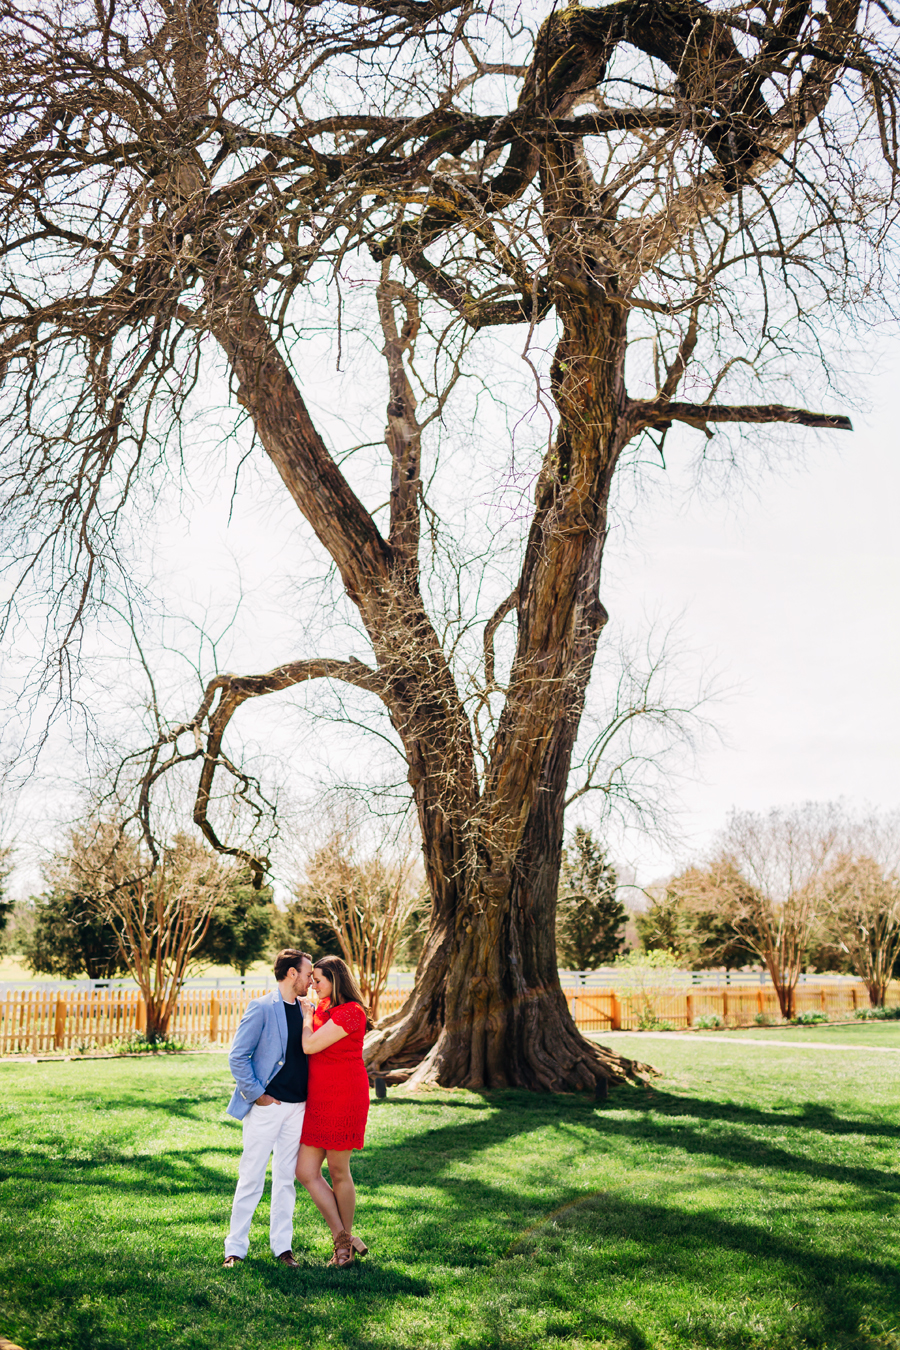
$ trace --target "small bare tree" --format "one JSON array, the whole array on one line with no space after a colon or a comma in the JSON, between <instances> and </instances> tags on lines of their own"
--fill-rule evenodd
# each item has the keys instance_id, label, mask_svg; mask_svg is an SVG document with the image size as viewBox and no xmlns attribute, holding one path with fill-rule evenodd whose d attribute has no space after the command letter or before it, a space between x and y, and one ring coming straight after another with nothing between
<instances>
[{"instance_id":1,"label":"small bare tree","mask_svg":"<svg viewBox=\"0 0 900 1350\"><path fill-rule=\"evenodd\" d=\"M729 906L732 925L741 942L759 957L771 977L784 1019L795 1016L795 992L819 909L821 878L835 858L840 836L841 819L837 808L830 804L807 803L799 807L767 812L733 812L721 839L721 854L709 870L719 872L719 884L725 903Z\"/></svg>"},{"instance_id":2,"label":"small bare tree","mask_svg":"<svg viewBox=\"0 0 900 1350\"><path fill-rule=\"evenodd\" d=\"M146 1035L151 1042L166 1037L180 988L192 967L198 963L213 912L234 882L234 869L191 836L176 834L171 845L162 849L156 866L147 858L142 847L108 818L72 830L67 857L59 865L58 883L83 895L86 909L102 915L116 935L120 958L139 986L147 1008Z\"/></svg>"},{"instance_id":3,"label":"small bare tree","mask_svg":"<svg viewBox=\"0 0 900 1350\"><path fill-rule=\"evenodd\" d=\"M159 867L149 876L109 891L103 902L110 917L119 926L121 955L140 988L147 1008L147 1037L150 1041L165 1038L181 987L193 963L198 959L214 912L233 880L229 868L193 839L183 835L177 838L175 848L163 850Z\"/></svg>"},{"instance_id":4,"label":"small bare tree","mask_svg":"<svg viewBox=\"0 0 900 1350\"><path fill-rule=\"evenodd\" d=\"M858 976L866 984L872 1008L882 1006L900 953L900 818L894 814L881 817L871 817L851 827L846 848L821 880L820 892L823 915L834 937Z\"/></svg>"},{"instance_id":5,"label":"small bare tree","mask_svg":"<svg viewBox=\"0 0 900 1350\"><path fill-rule=\"evenodd\" d=\"M384 847L365 853L355 830L347 827L334 831L324 845L316 850L308 863L308 897L317 916L324 916L337 936L344 958L356 975L374 1021L378 1016L378 1004L413 914L422 904L423 879L417 878L416 858L411 845L393 855Z\"/></svg>"}]
</instances>

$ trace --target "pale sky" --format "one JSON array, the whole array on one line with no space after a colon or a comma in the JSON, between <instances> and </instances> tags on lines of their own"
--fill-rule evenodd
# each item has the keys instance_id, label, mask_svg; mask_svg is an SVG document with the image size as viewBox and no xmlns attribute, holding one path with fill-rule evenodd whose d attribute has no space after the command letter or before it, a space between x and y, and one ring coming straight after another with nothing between
<instances>
[{"instance_id":1,"label":"pale sky","mask_svg":"<svg viewBox=\"0 0 900 1350\"><path fill-rule=\"evenodd\" d=\"M900 528L900 413L896 410L900 346L889 350L869 383L871 412L854 416L855 432L824 433L809 445L806 464L792 472L782 457L780 474L756 475L752 489L710 501L693 497L681 511L662 499L631 522L628 541L609 547L605 599L608 608L683 613L681 631L688 645L705 652L724 680L741 686L714 713L727 745L709 747L701 762L703 778L683 791L687 838L683 856L709 839L732 807L758 809L810 799L844 798L857 805L900 806ZM671 858L646 841L632 841L642 881L671 867ZM679 454L671 442L667 447L670 470L678 481Z\"/></svg>"}]
</instances>

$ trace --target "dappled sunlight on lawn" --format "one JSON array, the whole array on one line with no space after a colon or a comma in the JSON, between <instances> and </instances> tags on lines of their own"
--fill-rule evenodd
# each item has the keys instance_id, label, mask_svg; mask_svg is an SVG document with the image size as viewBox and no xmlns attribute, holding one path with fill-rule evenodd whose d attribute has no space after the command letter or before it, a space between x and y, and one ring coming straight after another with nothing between
<instances>
[{"instance_id":1,"label":"dappled sunlight on lawn","mask_svg":"<svg viewBox=\"0 0 900 1350\"><path fill-rule=\"evenodd\" d=\"M28 1350L155 1350L159 1347L345 1347L350 1350L581 1348L896 1350L899 1315L896 1223L900 1138L893 1082L873 1081L865 1060L797 1051L790 1062L758 1045L739 1052L685 1038L640 1052L664 1071L649 1085L616 1089L605 1109L586 1099L524 1093L394 1092L371 1109L367 1148L353 1160L359 1191L358 1227L372 1254L347 1273L326 1268L330 1245L304 1194L298 1197L294 1246L302 1267L294 1273L274 1264L267 1251L267 1201L257 1211L249 1260L237 1273L221 1271L221 1244L240 1152L240 1129L223 1114L229 1080L220 1058L0 1066L3 1229L0 1238L0 1328Z\"/></svg>"}]
</instances>

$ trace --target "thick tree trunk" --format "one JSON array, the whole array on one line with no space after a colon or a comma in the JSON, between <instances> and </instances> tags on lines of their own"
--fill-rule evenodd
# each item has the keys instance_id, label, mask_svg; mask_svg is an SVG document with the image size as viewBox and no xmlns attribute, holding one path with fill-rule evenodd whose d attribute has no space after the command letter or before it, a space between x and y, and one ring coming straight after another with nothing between
<instances>
[{"instance_id":1,"label":"thick tree trunk","mask_svg":"<svg viewBox=\"0 0 900 1350\"><path fill-rule=\"evenodd\" d=\"M370 1069L413 1070L411 1081L475 1087L513 1085L556 1090L588 1090L634 1075L642 1067L591 1044L575 1029L558 981L554 924L566 784L587 682L605 615L597 597L610 482L627 423L621 367L624 344L624 310L606 304L604 292L590 285L588 299L569 305L554 378L563 419L539 485L537 505L518 590L519 638L506 702L483 786L479 792L470 728L444 654L420 600L414 557L403 545L408 528L385 541L335 467L312 424L297 388L254 306L220 303L215 328L239 381L239 397L253 414L259 436L296 501L335 560L366 627L376 656L381 694L406 751L434 909L414 992L404 1008L369 1037L366 1059ZM409 434L402 441L415 473L415 451Z\"/></svg>"},{"instance_id":2,"label":"thick tree trunk","mask_svg":"<svg viewBox=\"0 0 900 1350\"><path fill-rule=\"evenodd\" d=\"M457 867L456 911L436 912L413 992L405 1008L369 1038L366 1060L372 1068L403 1071L436 1030L434 1045L407 1081L478 1088L510 1085L557 1091L590 1090L641 1072L644 1067L586 1041L574 1025L559 983L555 947L555 910L563 831L563 810L572 752L598 640L606 617L598 593L610 484L618 452L629 434L621 373L625 320L593 287L589 303L570 306L554 377L563 417L556 444L538 489L538 506L519 585L519 642L508 695L479 806L477 864L473 875ZM425 828L426 857L437 847Z\"/></svg>"}]
</instances>

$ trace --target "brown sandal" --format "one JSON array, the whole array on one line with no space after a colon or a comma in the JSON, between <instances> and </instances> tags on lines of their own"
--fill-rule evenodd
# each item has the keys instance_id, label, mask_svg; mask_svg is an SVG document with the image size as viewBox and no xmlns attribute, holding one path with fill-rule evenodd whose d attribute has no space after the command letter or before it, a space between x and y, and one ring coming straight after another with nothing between
<instances>
[{"instance_id":1,"label":"brown sandal","mask_svg":"<svg viewBox=\"0 0 900 1350\"><path fill-rule=\"evenodd\" d=\"M352 1236L351 1241L354 1249L357 1254L362 1257L367 1256L369 1249L365 1242L360 1238L356 1236Z\"/></svg>"},{"instance_id":2,"label":"brown sandal","mask_svg":"<svg viewBox=\"0 0 900 1350\"><path fill-rule=\"evenodd\" d=\"M343 1268L352 1264L355 1254L352 1236L345 1230L343 1230L333 1238L334 1254L328 1265Z\"/></svg>"}]
</instances>

